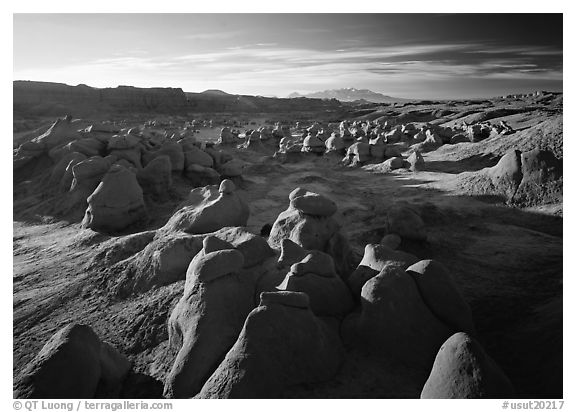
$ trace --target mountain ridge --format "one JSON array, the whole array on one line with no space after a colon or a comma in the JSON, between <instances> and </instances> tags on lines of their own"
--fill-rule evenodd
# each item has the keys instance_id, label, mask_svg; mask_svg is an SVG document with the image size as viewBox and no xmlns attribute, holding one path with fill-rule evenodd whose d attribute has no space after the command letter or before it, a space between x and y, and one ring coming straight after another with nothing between
<instances>
[{"instance_id":1,"label":"mountain ridge","mask_svg":"<svg viewBox=\"0 0 576 412\"><path fill-rule=\"evenodd\" d=\"M368 89L344 88L340 89L332 89L316 92L306 94L302 94L295 92L288 95L288 98L298 98L302 97L311 98L332 99L336 99L343 102L365 101L375 103L386 103L405 102L410 100L408 99L398 98L371 91Z\"/></svg>"}]
</instances>

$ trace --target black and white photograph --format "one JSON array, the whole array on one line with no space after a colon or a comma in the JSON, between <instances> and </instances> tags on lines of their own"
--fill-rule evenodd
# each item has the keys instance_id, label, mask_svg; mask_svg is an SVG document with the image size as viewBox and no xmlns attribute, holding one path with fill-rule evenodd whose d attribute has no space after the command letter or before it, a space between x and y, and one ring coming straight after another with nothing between
<instances>
[{"instance_id":1,"label":"black and white photograph","mask_svg":"<svg viewBox=\"0 0 576 412\"><path fill-rule=\"evenodd\" d=\"M429 399L492 399L489 410L566 409L563 289L563 83L565 14L551 7L551 12L525 12L519 2L515 13L479 13L369 12L225 12L15 12L11 14L13 38L12 103L13 139L12 224L12 260L12 327L12 410L99 410L172 409L178 400L219 399L314 399L395 400L422 399L409 408L428 411Z\"/></svg>"}]
</instances>

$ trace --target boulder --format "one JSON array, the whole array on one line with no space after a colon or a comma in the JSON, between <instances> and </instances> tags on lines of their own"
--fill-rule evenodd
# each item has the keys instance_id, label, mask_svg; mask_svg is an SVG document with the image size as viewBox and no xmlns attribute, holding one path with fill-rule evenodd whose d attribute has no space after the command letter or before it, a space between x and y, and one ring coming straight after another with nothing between
<instances>
[{"instance_id":1,"label":"boulder","mask_svg":"<svg viewBox=\"0 0 576 412\"><path fill-rule=\"evenodd\" d=\"M322 195L307 191L303 194L300 194L291 198L290 203L290 207L294 208L305 214L315 216L324 216L328 217L333 215L336 213L337 209L335 202Z\"/></svg>"},{"instance_id":2,"label":"boulder","mask_svg":"<svg viewBox=\"0 0 576 412\"><path fill-rule=\"evenodd\" d=\"M474 335L475 331L471 310L461 294L459 289L447 270L443 265L436 261L432 260L422 260L408 267L406 271L415 281L423 301L434 315L445 324L454 330L461 331Z\"/></svg>"},{"instance_id":3,"label":"boulder","mask_svg":"<svg viewBox=\"0 0 576 412\"><path fill-rule=\"evenodd\" d=\"M327 153L332 152L339 152L345 149L345 144L341 137L334 134L332 134L324 143L326 150Z\"/></svg>"},{"instance_id":4,"label":"boulder","mask_svg":"<svg viewBox=\"0 0 576 412\"><path fill-rule=\"evenodd\" d=\"M186 166L185 176L191 183L195 187L211 185L216 185L220 183L221 177L219 173L215 170L209 167L206 167L195 164L190 164Z\"/></svg>"},{"instance_id":5,"label":"boulder","mask_svg":"<svg viewBox=\"0 0 576 412\"><path fill-rule=\"evenodd\" d=\"M254 234L250 232L245 228L239 227L225 227L213 233L213 236L224 242L229 244L244 255L244 268L253 267L275 254L268 244L265 238L259 235Z\"/></svg>"},{"instance_id":6,"label":"boulder","mask_svg":"<svg viewBox=\"0 0 576 412\"><path fill-rule=\"evenodd\" d=\"M458 332L448 338L439 350L428 378L421 392L421 399L469 399L492 398L514 398L514 390L511 383L504 373L491 357L487 355L478 342L464 332Z\"/></svg>"},{"instance_id":7,"label":"boulder","mask_svg":"<svg viewBox=\"0 0 576 412\"><path fill-rule=\"evenodd\" d=\"M338 273L342 278L347 278L354 267L352 251L346 239L340 232L340 226L333 217L307 215L294 208L290 207L288 209L280 213L273 225L268 239L268 243L272 248L279 249L284 239L288 239L292 241L305 249L322 251L331 255L335 262Z\"/></svg>"},{"instance_id":8,"label":"boulder","mask_svg":"<svg viewBox=\"0 0 576 412\"><path fill-rule=\"evenodd\" d=\"M428 372L436 354L441 345L453 332L433 315L421 298L416 284L412 277L401 269L396 268L392 270L384 270L366 282L362 288L361 297L361 312L349 315L344 321L342 327L342 335L345 342L365 353L403 365L413 367L422 372Z\"/></svg>"},{"instance_id":9,"label":"boulder","mask_svg":"<svg viewBox=\"0 0 576 412\"><path fill-rule=\"evenodd\" d=\"M425 169L425 161L421 153L417 151L415 151L408 157L407 161L409 165L410 170L413 171L420 171Z\"/></svg>"},{"instance_id":10,"label":"boulder","mask_svg":"<svg viewBox=\"0 0 576 412\"><path fill-rule=\"evenodd\" d=\"M254 307L254 292L255 282L246 274L239 274L243 264L243 256L239 251L232 249L198 254L190 263L186 276L184 294L172 312L168 321L169 345L178 352L171 370L165 382L164 395L173 398L188 398L194 396L202 387L236 340L247 316Z\"/></svg>"},{"instance_id":11,"label":"boulder","mask_svg":"<svg viewBox=\"0 0 576 412\"><path fill-rule=\"evenodd\" d=\"M214 167L214 161L213 157L201 149L195 146L191 146L188 151L184 152L185 163L184 164L184 169L188 170L190 165L199 165L205 167Z\"/></svg>"},{"instance_id":12,"label":"boulder","mask_svg":"<svg viewBox=\"0 0 576 412\"><path fill-rule=\"evenodd\" d=\"M182 231L193 234L209 233L228 226L245 226L247 222L250 212L247 203L234 191L230 192L228 181L224 179L219 188L215 186L208 186L188 200L186 205L173 214L162 230L175 231Z\"/></svg>"},{"instance_id":13,"label":"boulder","mask_svg":"<svg viewBox=\"0 0 576 412\"><path fill-rule=\"evenodd\" d=\"M237 177L242 175L247 164L247 163L239 159L233 159L219 166L218 170L221 175L228 178L233 177Z\"/></svg>"},{"instance_id":14,"label":"boulder","mask_svg":"<svg viewBox=\"0 0 576 412\"><path fill-rule=\"evenodd\" d=\"M144 193L159 197L165 197L172 184L172 168L170 159L167 155L157 157L147 164L146 167L138 171L136 175L138 182Z\"/></svg>"},{"instance_id":15,"label":"boulder","mask_svg":"<svg viewBox=\"0 0 576 412\"><path fill-rule=\"evenodd\" d=\"M335 375L341 364L343 357L343 349L338 335L322 321L317 318L309 308L307 296L303 293L291 292L282 292L272 293L266 292L261 294L260 305L248 315L241 332L233 347L228 352L225 358L205 384L199 394L199 398L279 398L287 387L302 384L310 384L327 381Z\"/></svg>"},{"instance_id":16,"label":"boulder","mask_svg":"<svg viewBox=\"0 0 576 412\"><path fill-rule=\"evenodd\" d=\"M399 203L390 207L387 212L387 233L399 235L402 239L407 239L417 241L425 241L427 238L426 228L419 214L407 204Z\"/></svg>"},{"instance_id":17,"label":"boulder","mask_svg":"<svg viewBox=\"0 0 576 412\"><path fill-rule=\"evenodd\" d=\"M22 374L22 378L16 385L14 398L66 399L94 398L102 372L101 357L101 341L91 328L85 325L72 324L65 327L52 336L36 356L26 367Z\"/></svg>"},{"instance_id":18,"label":"boulder","mask_svg":"<svg viewBox=\"0 0 576 412\"><path fill-rule=\"evenodd\" d=\"M152 161L156 157L165 155L169 157L171 162L172 167L172 171L178 173L184 171L185 161L185 155L181 146L176 141L168 140L163 143L161 147L157 150L145 153L142 157L142 160L145 165Z\"/></svg>"},{"instance_id":19,"label":"boulder","mask_svg":"<svg viewBox=\"0 0 576 412\"><path fill-rule=\"evenodd\" d=\"M562 201L563 191L562 177L563 171L563 162L555 157L553 153L546 150L534 149L521 154L522 172L522 180L514 196L513 202L528 205L556 202Z\"/></svg>"},{"instance_id":20,"label":"boulder","mask_svg":"<svg viewBox=\"0 0 576 412\"><path fill-rule=\"evenodd\" d=\"M522 175L521 152L517 150L510 150L502 157L496 165L488 169L487 174L490 178L497 191L505 195L508 199L512 199L518 188L522 180L523 175Z\"/></svg>"},{"instance_id":21,"label":"boulder","mask_svg":"<svg viewBox=\"0 0 576 412\"><path fill-rule=\"evenodd\" d=\"M347 281L348 285L355 296L359 296L363 286L369 280L384 270L391 271L398 269L404 270L414 263L418 262L418 258L411 254L401 251L394 250L382 244L366 244L364 254L362 259L356 270L351 274Z\"/></svg>"},{"instance_id":22,"label":"boulder","mask_svg":"<svg viewBox=\"0 0 576 412\"><path fill-rule=\"evenodd\" d=\"M89 228L96 231L109 232L115 232L120 231L135 223L147 218L147 214L143 198L143 193L134 174L122 166L114 165L110 169L96 189L87 199L88 205L82 223L82 228Z\"/></svg>"},{"instance_id":23,"label":"boulder","mask_svg":"<svg viewBox=\"0 0 576 412\"><path fill-rule=\"evenodd\" d=\"M301 261L292 265L291 269L277 289L283 291L302 292L309 296L311 310L318 316L342 316L350 312L354 307L354 302L348 288L341 278L336 273L332 258L327 254L316 251L310 253Z\"/></svg>"},{"instance_id":24,"label":"boulder","mask_svg":"<svg viewBox=\"0 0 576 412\"><path fill-rule=\"evenodd\" d=\"M50 175L49 184L52 185L56 185L60 184L65 174L69 164L72 162L75 164L87 159L85 155L77 152L73 152L65 155L55 164ZM70 188L71 180L69 180L67 188L64 184L67 190Z\"/></svg>"}]
</instances>

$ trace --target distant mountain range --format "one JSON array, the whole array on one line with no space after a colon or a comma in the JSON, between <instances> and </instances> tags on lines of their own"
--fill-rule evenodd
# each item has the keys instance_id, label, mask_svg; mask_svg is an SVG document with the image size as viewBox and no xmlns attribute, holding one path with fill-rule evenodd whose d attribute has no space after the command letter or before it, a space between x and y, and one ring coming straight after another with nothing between
<instances>
[{"instance_id":1,"label":"distant mountain range","mask_svg":"<svg viewBox=\"0 0 576 412\"><path fill-rule=\"evenodd\" d=\"M307 94L291 93L287 98L296 98L301 97L327 99L336 99L343 102L363 101L377 103L391 103L408 101L408 99L397 98L385 95L367 89L345 88L337 89L328 90Z\"/></svg>"}]
</instances>

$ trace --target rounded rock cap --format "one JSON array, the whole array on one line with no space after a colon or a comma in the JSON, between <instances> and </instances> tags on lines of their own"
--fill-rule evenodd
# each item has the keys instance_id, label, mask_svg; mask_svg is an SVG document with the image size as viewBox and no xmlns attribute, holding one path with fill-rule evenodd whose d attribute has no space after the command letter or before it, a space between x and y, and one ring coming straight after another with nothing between
<instances>
[{"instance_id":1,"label":"rounded rock cap","mask_svg":"<svg viewBox=\"0 0 576 412\"><path fill-rule=\"evenodd\" d=\"M219 192L225 194L230 194L234 192L236 188L234 183L230 180L228 179L224 179L220 184L219 188Z\"/></svg>"},{"instance_id":2,"label":"rounded rock cap","mask_svg":"<svg viewBox=\"0 0 576 412\"><path fill-rule=\"evenodd\" d=\"M305 309L309 307L309 298L307 294L302 292L282 291L277 292L262 292L260 295L260 306L272 305L273 304L278 304L290 307L300 308Z\"/></svg>"}]
</instances>

